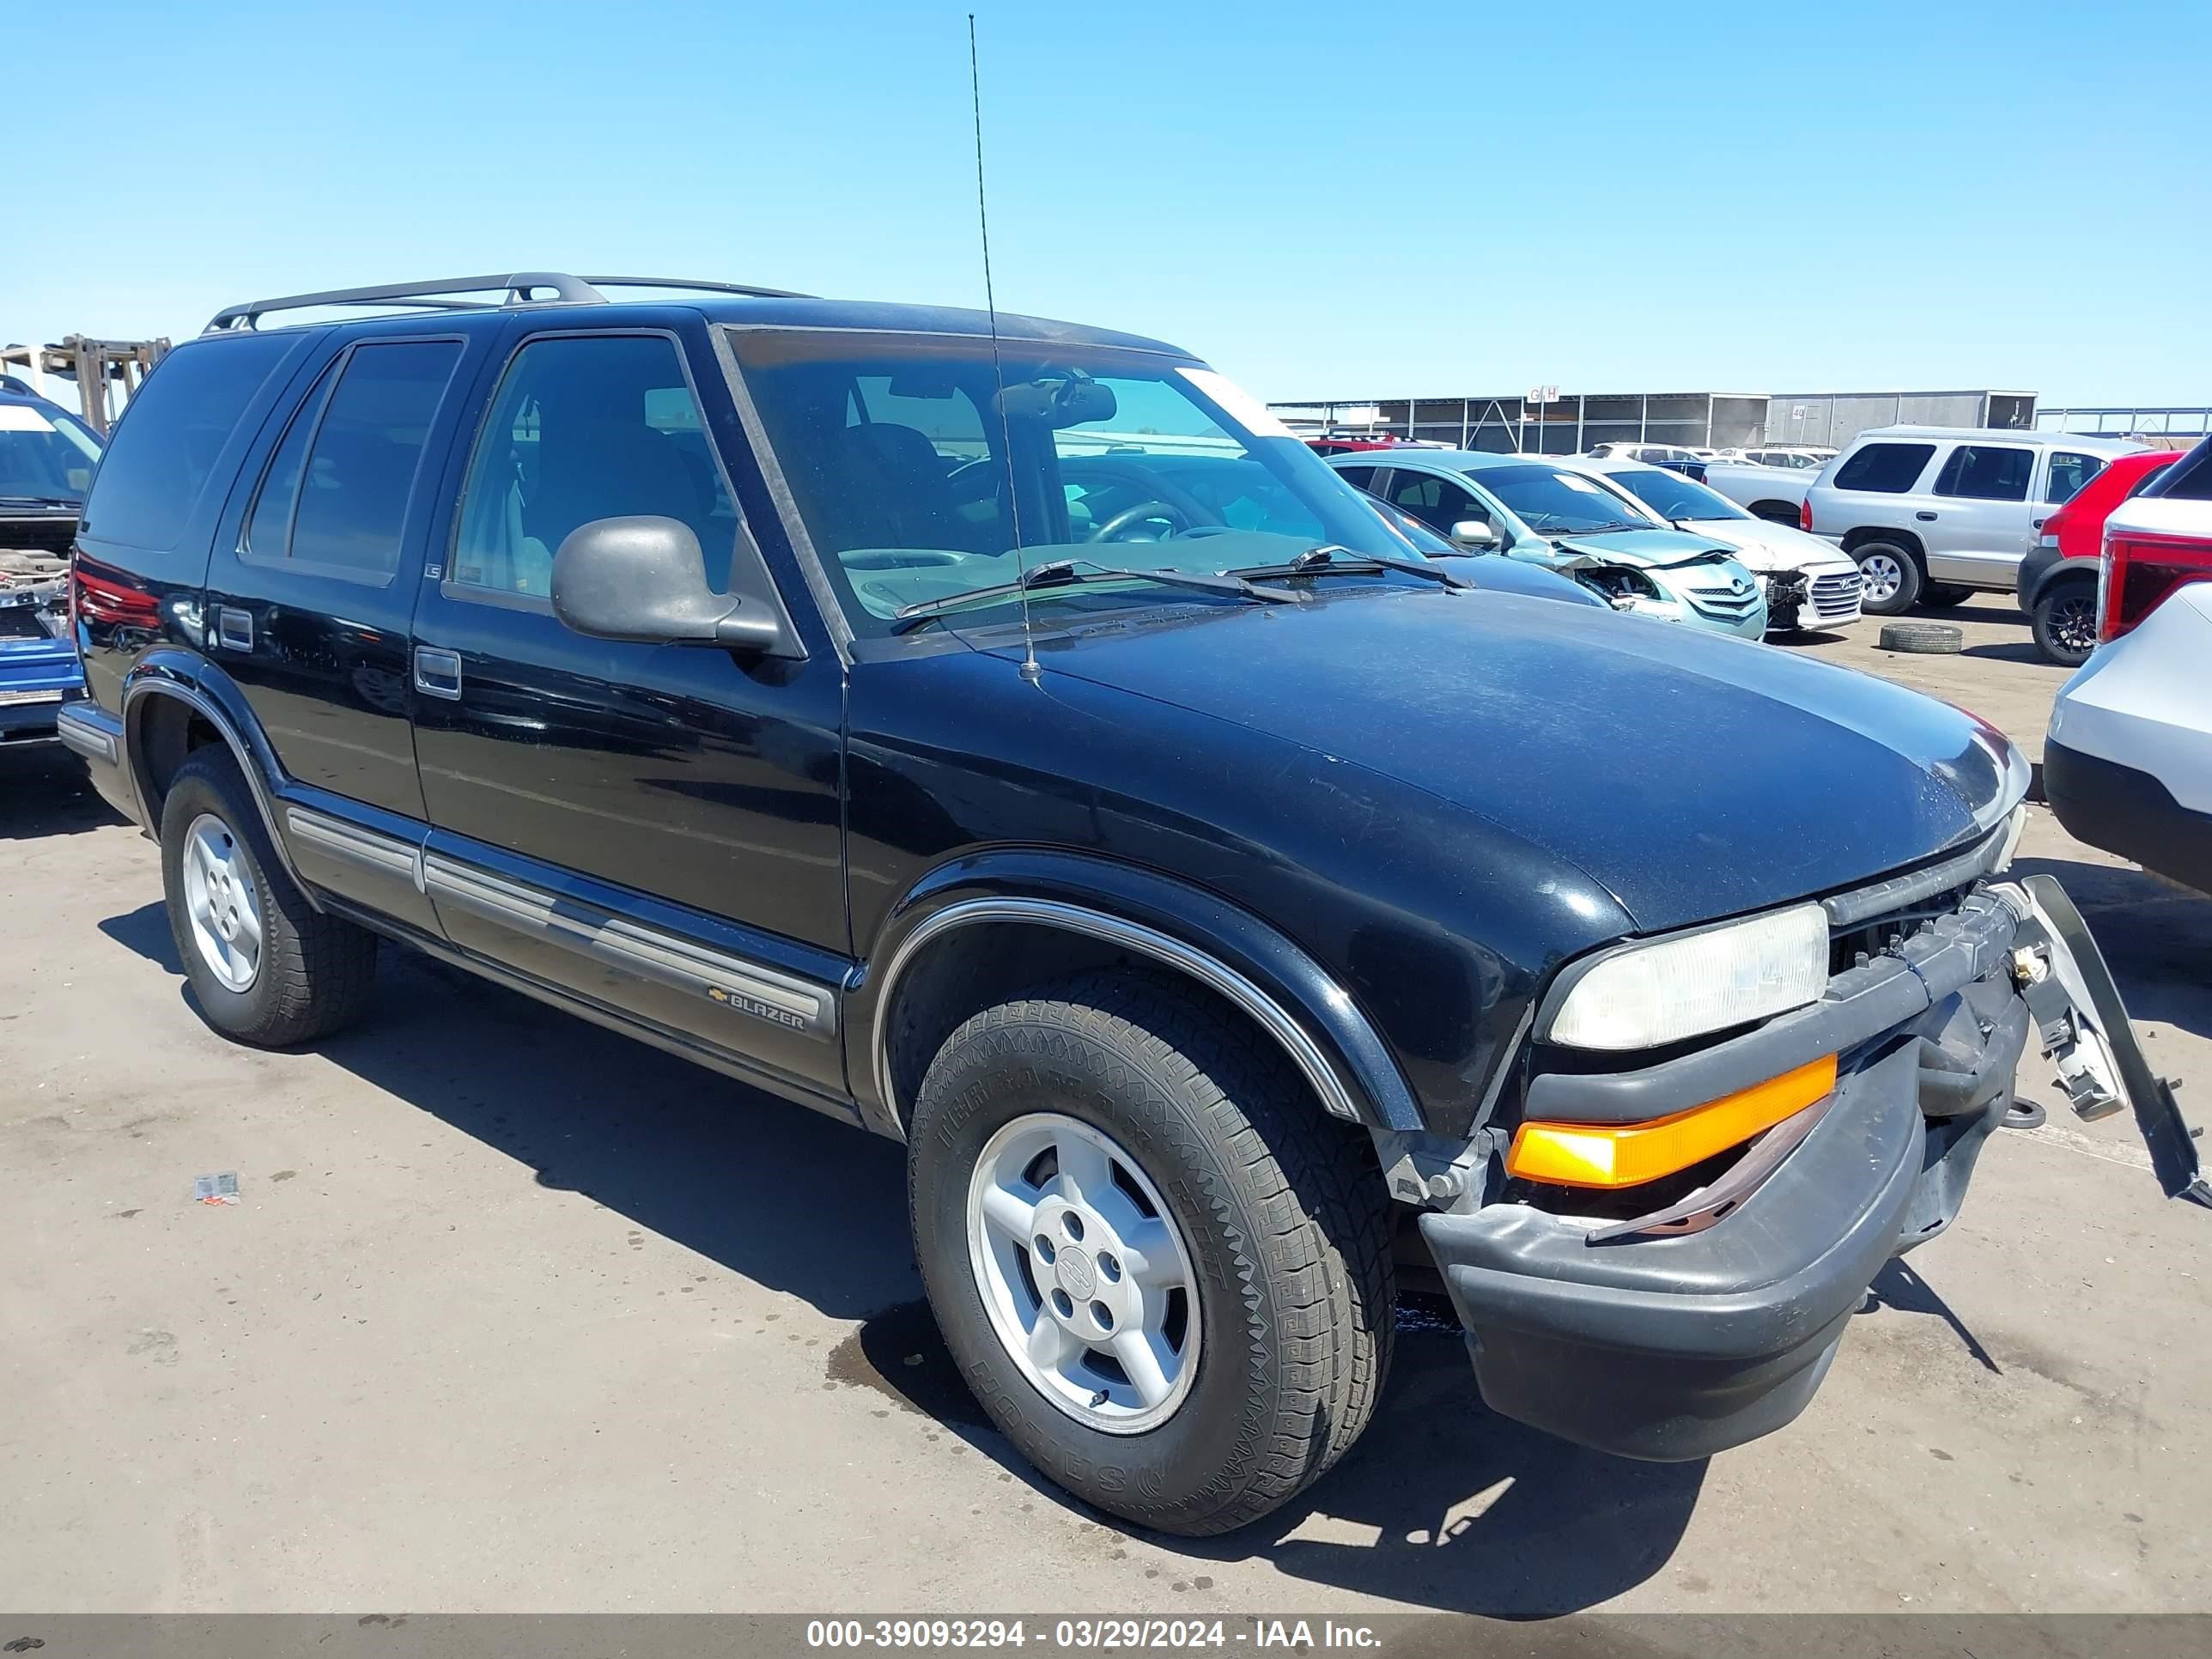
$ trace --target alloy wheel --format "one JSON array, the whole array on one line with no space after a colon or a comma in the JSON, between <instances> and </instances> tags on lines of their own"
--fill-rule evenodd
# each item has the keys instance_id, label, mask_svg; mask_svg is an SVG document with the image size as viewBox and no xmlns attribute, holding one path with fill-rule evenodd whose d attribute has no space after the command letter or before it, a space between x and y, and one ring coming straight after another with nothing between
<instances>
[{"instance_id":1,"label":"alloy wheel","mask_svg":"<svg viewBox=\"0 0 2212 1659\"><path fill-rule=\"evenodd\" d=\"M1141 1433L1166 1421L1186 1399L1196 1375L1201 1340L1196 1278L1188 1250L1158 1188L1131 1154L1102 1130L1060 1113L1020 1116L1000 1128L983 1147L970 1180L966 1214L970 1263L992 1328L1020 1372L1058 1409L1094 1430L1121 1435Z\"/></svg>"},{"instance_id":2,"label":"alloy wheel","mask_svg":"<svg viewBox=\"0 0 2212 1659\"><path fill-rule=\"evenodd\" d=\"M2083 593L2057 600L2049 612L2049 634L2052 642L2065 652L2086 657L2097 645L2097 607L2094 598Z\"/></svg>"},{"instance_id":3,"label":"alloy wheel","mask_svg":"<svg viewBox=\"0 0 2212 1659\"><path fill-rule=\"evenodd\" d=\"M1875 605L1886 603L1896 596L1904 582L1903 568L1896 558L1889 554L1878 552L1864 556L1860 564L1863 579L1863 600Z\"/></svg>"},{"instance_id":4,"label":"alloy wheel","mask_svg":"<svg viewBox=\"0 0 2212 1659\"><path fill-rule=\"evenodd\" d=\"M261 957L262 922L258 891L238 838L228 825L213 814L201 813L188 826L182 862L185 903L194 941L204 962L222 985L234 993L248 991L258 975Z\"/></svg>"}]
</instances>

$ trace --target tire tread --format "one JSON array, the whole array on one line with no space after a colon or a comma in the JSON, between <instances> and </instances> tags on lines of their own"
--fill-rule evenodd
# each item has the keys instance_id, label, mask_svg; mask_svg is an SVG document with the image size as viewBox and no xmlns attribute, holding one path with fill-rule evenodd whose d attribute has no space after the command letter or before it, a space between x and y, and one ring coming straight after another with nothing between
<instances>
[{"instance_id":1,"label":"tire tread","mask_svg":"<svg viewBox=\"0 0 2212 1659\"><path fill-rule=\"evenodd\" d=\"M1283 1375L1255 1462L1239 1485L1210 1513L1178 1512L1170 1522L1176 1532L1202 1535L1232 1530L1278 1507L1327 1471L1358 1437L1373 1415L1388 1370L1394 1339L1395 1274L1389 1198L1364 1133L1327 1115L1277 1046L1256 1028L1219 1013L1170 978L1103 969L982 1011L953 1032L939 1056L1018 1028L1056 1027L1112 1054L1120 1064L1173 1089L1209 1121L1214 1139L1230 1152L1241 1210L1256 1218L1259 1235L1239 1256L1249 1341L1266 1341L1257 1310L1273 1302ZM1225 1233L1237 1231L1224 1194L1210 1200ZM1273 1280L1270 1297L1255 1281L1262 1270Z\"/></svg>"},{"instance_id":2,"label":"tire tread","mask_svg":"<svg viewBox=\"0 0 2212 1659\"><path fill-rule=\"evenodd\" d=\"M172 780L162 814L164 848L173 835L181 835L195 781L204 787L222 804L225 822L246 842L272 915L266 916L260 976L274 991L246 1019L217 1025L226 1035L254 1046L286 1047L327 1036L362 1018L373 992L377 949L376 935L350 921L319 910L307 900L280 862L237 762L227 749L205 744L193 752ZM176 947L190 974L196 949L183 915L180 896L169 896L168 907Z\"/></svg>"}]
</instances>

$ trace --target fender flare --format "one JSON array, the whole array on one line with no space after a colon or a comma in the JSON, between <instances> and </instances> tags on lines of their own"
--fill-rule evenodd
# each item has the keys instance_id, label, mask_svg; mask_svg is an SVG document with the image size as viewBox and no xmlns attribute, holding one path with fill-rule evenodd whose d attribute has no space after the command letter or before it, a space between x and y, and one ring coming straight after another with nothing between
<instances>
[{"instance_id":1,"label":"fender flare","mask_svg":"<svg viewBox=\"0 0 2212 1659\"><path fill-rule=\"evenodd\" d=\"M1195 979L1250 1016L1279 1043L1331 1115L1371 1127L1417 1131L1425 1127L1418 1103L1393 1054L1339 980L1300 946L1261 918L1173 877L1092 855L1029 848L967 855L928 872L894 905L848 994L848 1076L869 1083L884 1121L902 1125L905 1115L890 1075L890 1017L903 976L929 944L963 927L991 922L1016 922L1053 928L1119 945Z\"/></svg>"},{"instance_id":2,"label":"fender flare","mask_svg":"<svg viewBox=\"0 0 2212 1659\"><path fill-rule=\"evenodd\" d=\"M158 840L160 826L139 739L148 702L157 696L180 701L210 723L233 752L252 795L269 839L292 883L313 908L323 909L321 901L295 866L276 808L283 775L273 750L236 683L219 667L193 653L173 648L149 651L125 678L119 702L123 731L122 756L134 793L149 817L148 833Z\"/></svg>"},{"instance_id":3,"label":"fender flare","mask_svg":"<svg viewBox=\"0 0 2212 1659\"><path fill-rule=\"evenodd\" d=\"M2022 611L2032 615L2034 608L2052 587L2062 581L2087 582L2094 588L2097 579L2097 564L2090 560L2062 558L2052 562L2037 574L2030 586L2018 595L2018 603Z\"/></svg>"}]
</instances>

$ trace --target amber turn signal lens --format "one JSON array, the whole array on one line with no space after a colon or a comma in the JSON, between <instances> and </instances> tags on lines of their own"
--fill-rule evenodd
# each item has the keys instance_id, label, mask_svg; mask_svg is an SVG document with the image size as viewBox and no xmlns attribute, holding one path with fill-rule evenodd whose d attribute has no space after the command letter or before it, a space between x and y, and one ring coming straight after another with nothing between
<instances>
[{"instance_id":1,"label":"amber turn signal lens","mask_svg":"<svg viewBox=\"0 0 2212 1659\"><path fill-rule=\"evenodd\" d=\"M1510 1176L1540 1183L1609 1189L1638 1185L1678 1172L1760 1133L1833 1091L1837 1073L1837 1057L1830 1055L1737 1092L1667 1117L1619 1127L1538 1121L1524 1122L1516 1131L1505 1163Z\"/></svg>"}]
</instances>

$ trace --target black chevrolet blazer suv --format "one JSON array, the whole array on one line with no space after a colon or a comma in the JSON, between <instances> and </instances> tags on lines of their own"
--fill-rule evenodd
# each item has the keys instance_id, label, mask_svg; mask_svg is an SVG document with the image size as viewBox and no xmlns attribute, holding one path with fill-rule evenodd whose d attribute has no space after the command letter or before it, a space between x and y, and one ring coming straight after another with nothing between
<instances>
[{"instance_id":1,"label":"black chevrolet blazer suv","mask_svg":"<svg viewBox=\"0 0 2212 1659\"><path fill-rule=\"evenodd\" d=\"M1778 1427L1806 1407L1876 1271L1951 1222L2032 1035L2088 1115L2133 1105L2168 1192L2203 1194L2186 1133L2057 884L2005 880L2030 774L2001 733L1948 705L1761 646L1612 612L1565 582L1498 557L1431 559L1246 395L1187 353L1156 341L1025 318L545 272L299 295L229 308L146 380L98 471L74 550L70 602L90 694L62 723L103 793L157 838L176 945L205 1020L245 1043L306 1042L362 1014L380 939L401 943L906 1145L919 1268L953 1356L994 1421L1053 1480L1106 1510L1169 1532L1216 1533L1259 1516L1310 1483L1361 1434L1388 1371L1401 1272L1441 1278L1492 1408L1586 1444L1644 1459L1695 1458Z\"/></svg>"}]
</instances>

